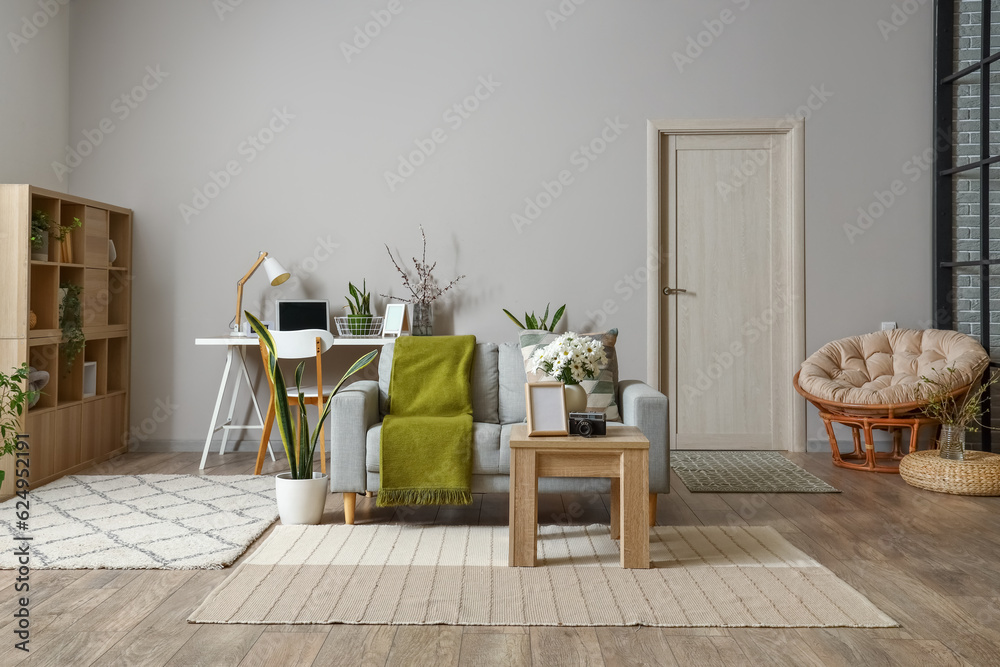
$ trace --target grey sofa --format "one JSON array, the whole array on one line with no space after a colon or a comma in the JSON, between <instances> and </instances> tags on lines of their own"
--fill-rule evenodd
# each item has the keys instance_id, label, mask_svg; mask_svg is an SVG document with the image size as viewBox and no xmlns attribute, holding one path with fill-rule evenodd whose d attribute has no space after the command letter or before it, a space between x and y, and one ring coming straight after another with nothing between
<instances>
[{"instance_id":1,"label":"grey sofa","mask_svg":"<svg viewBox=\"0 0 1000 667\"><path fill-rule=\"evenodd\" d=\"M524 386L526 378L521 350L516 343L477 343L472 380L473 396L473 468L472 489L474 493L505 492L509 491L510 435L512 426L526 420ZM346 523L353 523L356 493L373 492L379 488L379 447L382 416L387 412L388 389L394 343L383 346L379 362L379 381L358 381L344 388L334 398L331 415L330 475L332 492L344 493ZM655 509L655 493L669 493L668 399L660 392L639 381L620 381L617 399L624 424L638 426L649 441L649 476L651 503ZM542 478L539 482L539 492L609 492L610 484L608 479Z\"/></svg>"}]
</instances>

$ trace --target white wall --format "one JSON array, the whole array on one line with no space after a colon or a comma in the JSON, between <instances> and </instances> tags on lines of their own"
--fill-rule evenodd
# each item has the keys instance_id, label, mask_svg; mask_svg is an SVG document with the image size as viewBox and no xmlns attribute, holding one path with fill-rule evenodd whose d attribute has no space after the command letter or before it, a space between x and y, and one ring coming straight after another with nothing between
<instances>
[{"instance_id":1,"label":"white wall","mask_svg":"<svg viewBox=\"0 0 1000 667\"><path fill-rule=\"evenodd\" d=\"M3 39L0 48L0 115L4 127L0 135L0 183L27 183L62 191L67 189L68 179L59 180L50 166L51 161L62 159L69 132L69 0L5 0L0 5L0 24L3 28Z\"/></svg>"},{"instance_id":2,"label":"white wall","mask_svg":"<svg viewBox=\"0 0 1000 667\"><path fill-rule=\"evenodd\" d=\"M472 333L486 340L513 340L516 332L499 309L520 311L567 303L568 326L581 329L606 299L618 308L606 325L619 327L623 378L645 374L645 294L621 294L622 280L645 264L646 120L650 118L785 117L813 100L807 123L807 351L840 336L875 330L883 320L926 327L930 316L930 175L921 171L912 182L904 164L930 145L932 84L932 8L928 2L896 30L884 36L877 22L891 20L892 3L815 0L631 0L467 2L438 0L402 1L402 10L348 63L341 49L390 2L284 2L92 0L74 11L71 46L70 139L76 144L105 119L115 128L71 175L71 192L132 207L136 213L132 420L151 420L159 401L174 405L173 414L142 437L152 441L195 441L203 437L222 364L221 350L193 347L194 337L223 332L232 315L235 282L264 248L302 277L289 287L265 289L262 274L248 283L246 304L269 315L273 297L327 298L339 306L348 281L366 280L376 293L401 290L382 243L409 256L419 252L418 224L425 225L440 280L467 274L456 297L438 311L439 333ZM518 232L510 218L565 168L575 180L535 222ZM392 193L383 175L439 127L447 140ZM849 239L843 228L897 178L907 189L864 234ZM573 154L616 117L628 127L582 174ZM186 222L180 211L231 160L240 171L203 210ZM500 84L457 129L444 112L476 91L481 77ZM243 141L267 127L277 108L294 117L252 161ZM707 44L694 61L679 69L674 54L688 48L690 38ZM144 84L144 99L124 118L120 95ZM559 7L576 7L566 21L549 25ZM160 82L148 75L148 67L166 73ZM822 437L812 416L809 437Z\"/></svg>"}]
</instances>

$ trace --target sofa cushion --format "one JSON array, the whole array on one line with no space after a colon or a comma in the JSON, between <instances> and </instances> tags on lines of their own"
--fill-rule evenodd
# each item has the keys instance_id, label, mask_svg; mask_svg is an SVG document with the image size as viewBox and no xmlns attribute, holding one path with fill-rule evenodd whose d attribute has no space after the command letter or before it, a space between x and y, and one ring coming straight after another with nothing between
<instances>
[{"instance_id":1,"label":"sofa cushion","mask_svg":"<svg viewBox=\"0 0 1000 667\"><path fill-rule=\"evenodd\" d=\"M499 386L499 419L501 424L521 423L526 420L526 411L524 385L527 381L524 364L520 347L517 343L507 342L499 345L498 354Z\"/></svg>"},{"instance_id":2,"label":"sofa cushion","mask_svg":"<svg viewBox=\"0 0 1000 667\"><path fill-rule=\"evenodd\" d=\"M473 450L472 473L477 474L494 475L500 473L500 456L501 426L496 424L473 422ZM366 468L368 472L377 473L379 469L380 436L382 423L371 426L366 435ZM506 439L509 445L509 433ZM509 453L508 464L509 469Z\"/></svg>"},{"instance_id":3,"label":"sofa cushion","mask_svg":"<svg viewBox=\"0 0 1000 667\"><path fill-rule=\"evenodd\" d=\"M498 347L496 343L476 343L472 375L473 422L499 423L499 387L498 364ZM384 345L379 361L379 393L380 415L388 415L388 392L394 349L394 342Z\"/></svg>"},{"instance_id":4,"label":"sofa cushion","mask_svg":"<svg viewBox=\"0 0 1000 667\"><path fill-rule=\"evenodd\" d=\"M584 380L579 383L587 393L587 410L593 412L603 412L609 421L620 421L620 415L617 403L618 377L618 366L615 346L618 334L618 329L612 329L604 333L582 333L578 336L600 341L604 346L608 361L606 365L600 367L594 379ZM528 382L544 381L547 377L544 373L530 371L531 360L536 351L555 341L561 334L536 330L523 330L520 335L522 361Z\"/></svg>"}]
</instances>

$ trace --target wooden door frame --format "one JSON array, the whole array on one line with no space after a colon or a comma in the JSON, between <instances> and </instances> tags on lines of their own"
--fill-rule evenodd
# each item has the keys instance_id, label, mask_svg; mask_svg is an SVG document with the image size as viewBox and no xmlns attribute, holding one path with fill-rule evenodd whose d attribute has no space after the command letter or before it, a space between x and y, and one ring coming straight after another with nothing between
<instances>
[{"instance_id":1,"label":"wooden door frame","mask_svg":"<svg viewBox=\"0 0 1000 667\"><path fill-rule=\"evenodd\" d=\"M661 189L665 172L663 148L667 137L674 135L737 134L761 134L784 135L789 188L788 232L790 239L791 256L785 258L789 277L791 313L789 338L792 342L789 351L794 367L804 359L805 346L804 259L805 207L804 198L804 121L772 118L753 119L667 119L647 121L647 255L659 259L647 263L650 271L647 294L647 382L661 391L662 370L665 360L661 358L662 290L664 286L660 269L666 266L669 249L664 247L660 233L666 195ZM794 391L791 378L776 378L772 381L787 384L792 418L784 437L791 451L806 451L806 425L805 402Z\"/></svg>"}]
</instances>

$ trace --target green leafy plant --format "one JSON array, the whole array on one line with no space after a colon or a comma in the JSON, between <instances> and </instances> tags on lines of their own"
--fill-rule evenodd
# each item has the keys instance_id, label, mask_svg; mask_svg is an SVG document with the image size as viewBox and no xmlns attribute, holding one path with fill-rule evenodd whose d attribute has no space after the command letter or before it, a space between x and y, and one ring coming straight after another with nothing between
<instances>
[{"instance_id":1,"label":"green leafy plant","mask_svg":"<svg viewBox=\"0 0 1000 667\"><path fill-rule=\"evenodd\" d=\"M351 316L371 316L370 303L370 293L366 289L366 281L364 281L361 289L356 288L352 283L349 283L349 291L350 295L346 297Z\"/></svg>"},{"instance_id":2,"label":"green leafy plant","mask_svg":"<svg viewBox=\"0 0 1000 667\"><path fill-rule=\"evenodd\" d=\"M67 291L60 305L59 314L59 322L63 337L61 345L64 356L64 375L69 373L77 356L84 350L85 338L82 328L82 305L80 300L81 286L70 283L65 283L60 286Z\"/></svg>"},{"instance_id":3,"label":"green leafy plant","mask_svg":"<svg viewBox=\"0 0 1000 667\"><path fill-rule=\"evenodd\" d=\"M9 374L0 372L0 443L0 458L15 453L19 441L21 416L39 392L26 390L25 388L30 370L28 365L26 362ZM4 471L0 470L0 486L4 479Z\"/></svg>"},{"instance_id":4,"label":"green leafy plant","mask_svg":"<svg viewBox=\"0 0 1000 667\"><path fill-rule=\"evenodd\" d=\"M31 226L30 243L32 248L37 250L42 248L45 237L49 234L54 222L47 214L40 210L33 211L31 219Z\"/></svg>"},{"instance_id":5,"label":"green leafy plant","mask_svg":"<svg viewBox=\"0 0 1000 667\"><path fill-rule=\"evenodd\" d=\"M507 308L502 310L516 325L522 329L537 330L554 331L556 326L563 316L565 309L565 304L554 313L552 323L547 325L547 321L551 304L547 304L545 311L540 320L533 311L531 314L525 313L524 321L523 325Z\"/></svg>"},{"instance_id":6,"label":"green leafy plant","mask_svg":"<svg viewBox=\"0 0 1000 667\"><path fill-rule=\"evenodd\" d=\"M325 403L321 407L316 429L310 432L306 409L305 397L300 384L305 363L299 364L295 372L295 385L298 397L298 430L292 419L292 414L288 399L286 383L278 363L275 340L270 331L252 314L245 311L245 315L253 330L264 342L268 352L266 371L274 387L275 416L290 469L292 479L312 479L314 455L321 427L329 415L334 397L348 378L370 364L377 355L378 351L374 350L362 356L350 367L333 389Z\"/></svg>"},{"instance_id":7,"label":"green leafy plant","mask_svg":"<svg viewBox=\"0 0 1000 667\"><path fill-rule=\"evenodd\" d=\"M52 236L61 242L65 240L70 231L83 226L79 218L74 217L69 226L58 225L54 228L50 227L50 235Z\"/></svg>"},{"instance_id":8,"label":"green leafy plant","mask_svg":"<svg viewBox=\"0 0 1000 667\"><path fill-rule=\"evenodd\" d=\"M1000 381L1000 371L996 371L987 381L967 391L960 389L956 390L954 383L946 383L921 375L920 382L914 393L916 400L927 401L921 409L925 415L945 425L955 426L975 433L980 426L990 428L980 422L982 411L981 399L991 386ZM955 368L949 367L945 369L950 376L956 372Z\"/></svg>"}]
</instances>

